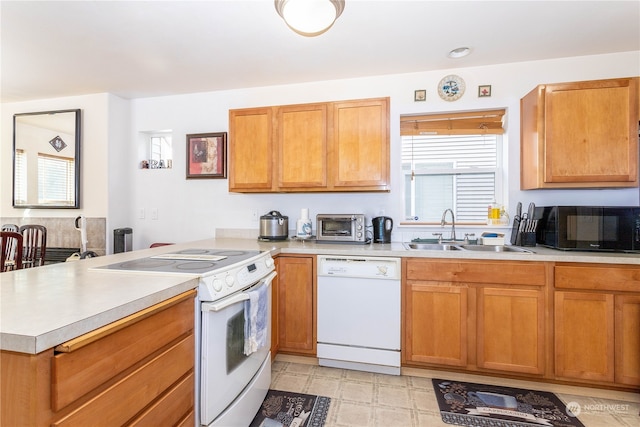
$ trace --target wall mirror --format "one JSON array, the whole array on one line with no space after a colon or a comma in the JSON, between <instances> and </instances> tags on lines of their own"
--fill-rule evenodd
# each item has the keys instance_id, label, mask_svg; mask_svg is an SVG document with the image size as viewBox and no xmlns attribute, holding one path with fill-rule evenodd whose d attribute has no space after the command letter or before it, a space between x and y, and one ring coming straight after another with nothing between
<instances>
[{"instance_id":1,"label":"wall mirror","mask_svg":"<svg viewBox=\"0 0 640 427\"><path fill-rule=\"evenodd\" d=\"M13 181L13 206L17 208L79 208L81 118L80 109L14 114Z\"/></svg>"}]
</instances>

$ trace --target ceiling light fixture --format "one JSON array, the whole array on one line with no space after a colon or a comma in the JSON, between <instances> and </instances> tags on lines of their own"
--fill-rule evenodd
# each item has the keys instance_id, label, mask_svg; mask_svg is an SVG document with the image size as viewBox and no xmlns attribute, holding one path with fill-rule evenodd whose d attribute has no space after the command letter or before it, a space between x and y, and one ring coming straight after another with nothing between
<instances>
[{"instance_id":1,"label":"ceiling light fixture","mask_svg":"<svg viewBox=\"0 0 640 427\"><path fill-rule=\"evenodd\" d=\"M470 48L466 47L460 47L450 51L448 55L451 58L461 58L466 56L470 54Z\"/></svg>"},{"instance_id":2,"label":"ceiling light fixture","mask_svg":"<svg viewBox=\"0 0 640 427\"><path fill-rule=\"evenodd\" d=\"M297 33L304 36L311 37L317 36L324 33L333 25L335 21L343 12L345 5L345 0L274 0L275 7L277 12L291 29Z\"/></svg>"}]
</instances>

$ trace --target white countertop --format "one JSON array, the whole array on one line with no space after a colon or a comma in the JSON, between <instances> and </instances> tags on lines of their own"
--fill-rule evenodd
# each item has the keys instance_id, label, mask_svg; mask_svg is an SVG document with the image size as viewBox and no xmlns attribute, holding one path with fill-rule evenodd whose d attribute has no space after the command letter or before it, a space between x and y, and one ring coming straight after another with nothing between
<instances>
[{"instance_id":1,"label":"white countertop","mask_svg":"<svg viewBox=\"0 0 640 427\"><path fill-rule=\"evenodd\" d=\"M260 242L249 239L232 239L227 238L205 240L130 252L4 273L0 274L0 349L25 353L35 354L148 307L186 291L197 287L197 277L189 275L164 275L132 272L96 271L91 268L189 248L214 248L256 250L272 250L274 255L280 253L352 255L357 256L389 256L443 258L580 262L640 265L640 255L557 251L545 248L531 248L535 254L449 251L409 251L400 243L357 245L317 243L313 241Z\"/></svg>"}]
</instances>

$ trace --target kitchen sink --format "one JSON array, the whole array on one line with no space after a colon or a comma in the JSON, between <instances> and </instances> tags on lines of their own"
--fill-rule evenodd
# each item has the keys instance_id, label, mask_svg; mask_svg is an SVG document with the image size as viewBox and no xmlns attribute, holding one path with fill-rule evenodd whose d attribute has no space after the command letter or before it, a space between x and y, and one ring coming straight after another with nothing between
<instances>
[{"instance_id":1,"label":"kitchen sink","mask_svg":"<svg viewBox=\"0 0 640 427\"><path fill-rule=\"evenodd\" d=\"M405 247L410 250L433 250L437 251L456 250L462 250L459 246L449 243L417 243L411 242L413 243L404 243Z\"/></svg>"},{"instance_id":2,"label":"kitchen sink","mask_svg":"<svg viewBox=\"0 0 640 427\"><path fill-rule=\"evenodd\" d=\"M443 251L467 251L490 252L505 252L528 253L534 253L533 251L517 246L491 245L459 244L451 242L435 243L427 243L411 242L409 243L403 243L406 249L411 250Z\"/></svg>"},{"instance_id":3,"label":"kitchen sink","mask_svg":"<svg viewBox=\"0 0 640 427\"><path fill-rule=\"evenodd\" d=\"M515 246L497 245L460 245L460 249L470 251L493 252L507 252L530 253L534 253L533 251L520 247Z\"/></svg>"}]
</instances>

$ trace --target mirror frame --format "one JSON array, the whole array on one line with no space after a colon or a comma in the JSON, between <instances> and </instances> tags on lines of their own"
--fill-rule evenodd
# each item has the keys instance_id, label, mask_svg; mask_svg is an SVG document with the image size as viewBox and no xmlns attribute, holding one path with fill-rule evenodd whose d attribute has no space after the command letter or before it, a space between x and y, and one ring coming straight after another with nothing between
<instances>
[{"instance_id":1,"label":"mirror frame","mask_svg":"<svg viewBox=\"0 0 640 427\"><path fill-rule=\"evenodd\" d=\"M81 109L70 109L68 110L59 110L40 112L22 113L14 114L13 123L13 172L12 199L12 204L14 208L49 209L76 209L80 208L80 176L81 150ZM20 147L18 139L19 137L16 126L18 118L26 116L45 115L54 115L62 113L75 113L75 138L74 145L75 149L74 170L75 175L74 192L75 203L72 205L56 205L34 204L16 204L16 157L17 149Z\"/></svg>"}]
</instances>

